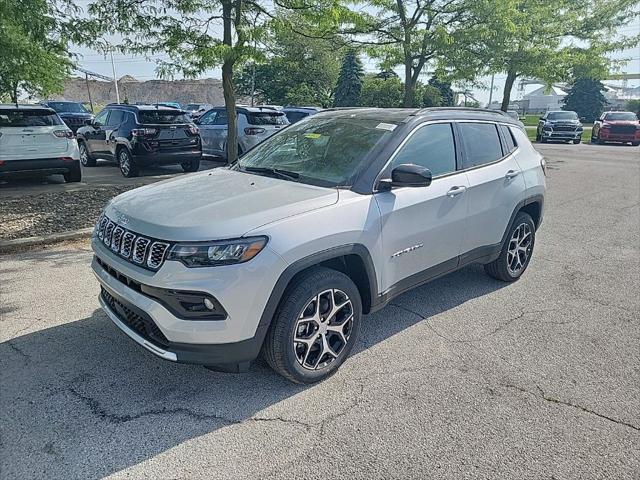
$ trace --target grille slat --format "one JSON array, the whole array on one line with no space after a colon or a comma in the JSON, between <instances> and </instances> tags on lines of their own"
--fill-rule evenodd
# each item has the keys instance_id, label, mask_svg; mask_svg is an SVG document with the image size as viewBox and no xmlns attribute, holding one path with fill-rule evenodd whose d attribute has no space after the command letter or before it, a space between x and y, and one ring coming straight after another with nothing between
<instances>
[{"instance_id":1,"label":"grille slat","mask_svg":"<svg viewBox=\"0 0 640 480\"><path fill-rule=\"evenodd\" d=\"M134 232L128 230L121 226L116 224L104 214L98 222L97 235L104 245L123 258L142 267L153 270L157 270L161 267L170 246L169 243L154 239L141 236Z\"/></svg>"}]
</instances>

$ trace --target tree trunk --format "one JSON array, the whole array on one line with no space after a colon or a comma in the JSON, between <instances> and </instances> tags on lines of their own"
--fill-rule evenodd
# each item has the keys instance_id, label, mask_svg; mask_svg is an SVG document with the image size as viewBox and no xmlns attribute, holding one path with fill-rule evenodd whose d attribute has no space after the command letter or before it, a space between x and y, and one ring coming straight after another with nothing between
<instances>
[{"instance_id":1,"label":"tree trunk","mask_svg":"<svg viewBox=\"0 0 640 480\"><path fill-rule=\"evenodd\" d=\"M12 90L10 94L12 103L17 104L18 102L18 84L17 82L12 85Z\"/></svg>"},{"instance_id":2,"label":"tree trunk","mask_svg":"<svg viewBox=\"0 0 640 480\"><path fill-rule=\"evenodd\" d=\"M413 93L414 85L412 79L411 63L411 60L405 60L405 73L404 92L403 105L406 109L413 106Z\"/></svg>"},{"instance_id":3,"label":"tree trunk","mask_svg":"<svg viewBox=\"0 0 640 480\"><path fill-rule=\"evenodd\" d=\"M228 163L234 162L238 156L238 143L236 102L233 84L233 68L235 60L229 50L222 66L222 73L223 93L228 120L227 142L226 149ZM223 43L232 48L232 14L233 4L231 0L222 0L223 14Z\"/></svg>"},{"instance_id":4,"label":"tree trunk","mask_svg":"<svg viewBox=\"0 0 640 480\"><path fill-rule=\"evenodd\" d=\"M501 106L501 110L505 112L507 111L509 106L510 100L511 91L514 83L517 77L517 73L514 71L509 71L505 83L503 93L503 97Z\"/></svg>"}]
</instances>

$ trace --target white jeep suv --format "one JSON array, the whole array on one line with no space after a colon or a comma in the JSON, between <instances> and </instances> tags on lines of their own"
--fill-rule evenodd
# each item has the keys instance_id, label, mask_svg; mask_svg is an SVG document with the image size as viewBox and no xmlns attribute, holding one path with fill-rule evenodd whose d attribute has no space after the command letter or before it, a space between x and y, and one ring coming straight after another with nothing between
<instances>
[{"instance_id":1,"label":"white jeep suv","mask_svg":"<svg viewBox=\"0 0 640 480\"><path fill-rule=\"evenodd\" d=\"M95 255L92 266L101 285L100 302L111 320L135 341L160 358L242 372L261 352L275 370L294 382L315 382L334 372L348 356L358 336L362 315L383 308L391 299L409 289L472 263L483 263L489 276L508 282L517 280L528 266L543 213L546 165L519 125L508 116L493 111L450 109L353 109L325 111L290 126L249 151L228 168L205 171L129 191L112 200L98 220L92 242Z\"/></svg>"},{"instance_id":2,"label":"white jeep suv","mask_svg":"<svg viewBox=\"0 0 640 480\"><path fill-rule=\"evenodd\" d=\"M63 174L66 182L81 182L81 170L78 146L72 131L60 118L53 109L40 105L14 105L0 105L0 175L17 173L30 175L55 174Z\"/></svg>"}]
</instances>

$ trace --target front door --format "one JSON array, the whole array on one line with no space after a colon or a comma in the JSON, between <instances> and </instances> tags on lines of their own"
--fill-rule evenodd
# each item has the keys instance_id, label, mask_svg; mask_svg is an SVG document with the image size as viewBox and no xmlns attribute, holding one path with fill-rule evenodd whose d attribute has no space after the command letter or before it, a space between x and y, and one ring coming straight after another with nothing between
<instances>
[{"instance_id":1,"label":"front door","mask_svg":"<svg viewBox=\"0 0 640 480\"><path fill-rule=\"evenodd\" d=\"M109 110L105 109L96 116L90 128L84 134L85 138L87 141L91 154L97 156L102 155L105 150L105 142L106 138L104 129L107 124L109 114Z\"/></svg>"},{"instance_id":2,"label":"front door","mask_svg":"<svg viewBox=\"0 0 640 480\"><path fill-rule=\"evenodd\" d=\"M429 168L434 176L431 185L424 187L404 187L374 194L381 213L381 228L384 268L381 291L396 293L432 275L443 273L456 268L465 230L468 204L468 184L466 173L456 173L456 151L452 126L448 123L436 123L419 126L411 134L392 160L384 175L388 176L393 167L402 164L416 164Z\"/></svg>"}]
</instances>

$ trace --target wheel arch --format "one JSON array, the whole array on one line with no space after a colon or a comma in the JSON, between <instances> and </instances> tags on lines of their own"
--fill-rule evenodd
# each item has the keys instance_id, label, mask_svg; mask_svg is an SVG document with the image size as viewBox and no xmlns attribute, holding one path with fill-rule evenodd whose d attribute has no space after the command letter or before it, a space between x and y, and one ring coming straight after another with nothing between
<instances>
[{"instance_id":1,"label":"wheel arch","mask_svg":"<svg viewBox=\"0 0 640 480\"><path fill-rule=\"evenodd\" d=\"M543 195L534 195L523 200L517 204L513 211L510 219L501 241L501 245L503 245L507 239L508 234L512 227L518 213L522 211L530 215L534 222L536 230L538 229L542 221L544 203L544 199Z\"/></svg>"}]
</instances>

